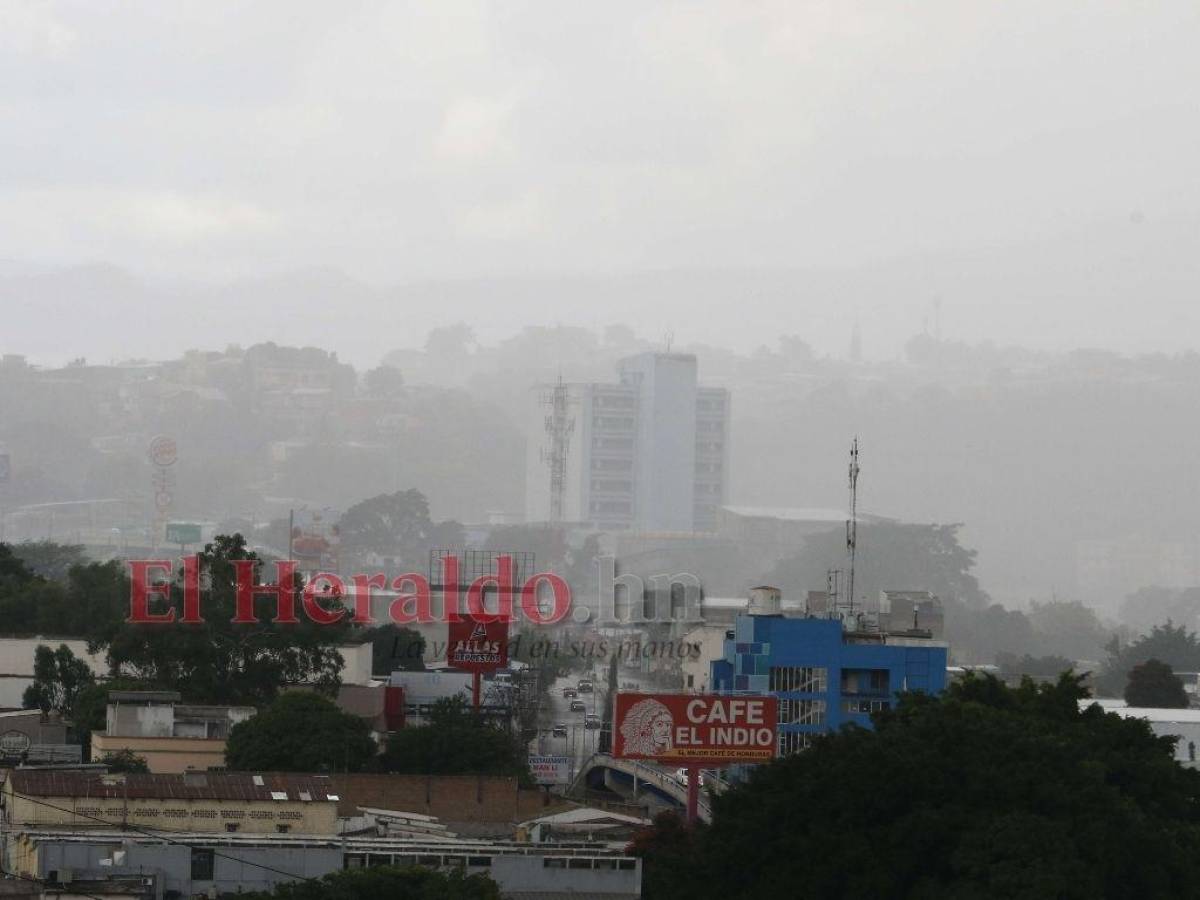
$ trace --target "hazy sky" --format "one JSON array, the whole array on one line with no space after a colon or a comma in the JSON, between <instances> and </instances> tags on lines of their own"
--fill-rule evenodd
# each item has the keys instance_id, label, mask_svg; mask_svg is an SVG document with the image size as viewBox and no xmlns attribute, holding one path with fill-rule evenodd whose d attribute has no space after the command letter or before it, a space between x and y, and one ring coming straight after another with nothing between
<instances>
[{"instance_id":1,"label":"hazy sky","mask_svg":"<svg viewBox=\"0 0 1200 900\"><path fill-rule=\"evenodd\" d=\"M958 334L1043 343L1173 349L1192 341L1200 235L1200 4L1193 2L882 2L579 3L127 2L0 2L0 256L7 265L105 261L153 278L212 282L321 264L376 285L431 280L707 268L856 269L898 259L927 273L898 292L908 322L941 293ZM693 336L742 338L748 300L742 299ZM890 300L871 288L853 306L865 317ZM562 296L558 319L593 322L597 314L572 312ZM543 304L513 309L508 322L543 315ZM1009 295L997 284L1011 272L1021 291ZM787 317L787 307L774 300L762 310Z\"/></svg>"}]
</instances>

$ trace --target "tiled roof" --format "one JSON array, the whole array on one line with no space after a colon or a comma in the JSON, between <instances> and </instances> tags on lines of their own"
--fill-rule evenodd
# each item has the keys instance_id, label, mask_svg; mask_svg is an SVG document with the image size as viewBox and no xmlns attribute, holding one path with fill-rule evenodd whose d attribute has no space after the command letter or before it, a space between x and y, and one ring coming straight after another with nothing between
<instances>
[{"instance_id":1,"label":"tiled roof","mask_svg":"<svg viewBox=\"0 0 1200 900\"><path fill-rule=\"evenodd\" d=\"M16 794L44 797L76 797L150 799L270 801L274 799L325 801L337 800L336 789L327 776L301 774L235 774L225 773L104 775L92 772L32 770L14 769L8 778Z\"/></svg>"}]
</instances>

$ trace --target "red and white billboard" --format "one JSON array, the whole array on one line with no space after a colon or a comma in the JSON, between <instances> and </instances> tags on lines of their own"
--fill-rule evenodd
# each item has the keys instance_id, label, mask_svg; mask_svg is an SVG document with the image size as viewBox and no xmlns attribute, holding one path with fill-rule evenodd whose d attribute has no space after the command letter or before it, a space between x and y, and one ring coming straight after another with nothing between
<instances>
[{"instance_id":1,"label":"red and white billboard","mask_svg":"<svg viewBox=\"0 0 1200 900\"><path fill-rule=\"evenodd\" d=\"M480 622L464 617L461 621L448 623L447 663L452 667L469 671L489 671L505 667L508 662L508 623L503 621Z\"/></svg>"},{"instance_id":2,"label":"red and white billboard","mask_svg":"<svg viewBox=\"0 0 1200 900\"><path fill-rule=\"evenodd\" d=\"M775 758L776 748L777 699L770 696L618 693L615 706L615 725L613 735L613 755L619 758L648 760L670 765L699 764L713 766L762 762Z\"/></svg>"}]
</instances>

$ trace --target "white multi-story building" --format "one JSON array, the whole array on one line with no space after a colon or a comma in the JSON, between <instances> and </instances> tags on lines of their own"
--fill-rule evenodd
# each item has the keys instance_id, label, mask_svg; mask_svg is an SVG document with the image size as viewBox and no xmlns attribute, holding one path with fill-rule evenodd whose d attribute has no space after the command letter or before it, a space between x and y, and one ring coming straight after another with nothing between
<instances>
[{"instance_id":1,"label":"white multi-story building","mask_svg":"<svg viewBox=\"0 0 1200 900\"><path fill-rule=\"evenodd\" d=\"M725 389L698 386L696 357L692 354L646 353L621 360L616 383L575 383L562 385L566 411L557 424L567 437L556 444L551 431L553 385L539 385L534 392L534 414L528 449L526 514L529 521L550 521L556 518L552 501L551 456L562 454L561 520L607 530L632 530L652 532L706 532L715 530L717 509L726 501L729 452L730 397Z\"/></svg>"}]
</instances>

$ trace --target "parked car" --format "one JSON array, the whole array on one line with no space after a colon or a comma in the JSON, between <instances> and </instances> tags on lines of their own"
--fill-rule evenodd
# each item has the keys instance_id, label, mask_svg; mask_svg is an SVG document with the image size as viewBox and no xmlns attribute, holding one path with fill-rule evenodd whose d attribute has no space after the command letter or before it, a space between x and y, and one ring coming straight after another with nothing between
<instances>
[{"instance_id":1,"label":"parked car","mask_svg":"<svg viewBox=\"0 0 1200 900\"><path fill-rule=\"evenodd\" d=\"M564 699L574 698L578 696L578 692L575 688L569 687L564 687L562 691L562 695Z\"/></svg>"},{"instance_id":2,"label":"parked car","mask_svg":"<svg viewBox=\"0 0 1200 900\"><path fill-rule=\"evenodd\" d=\"M598 715L592 714L585 715L584 725L585 729L598 729L602 727L601 719Z\"/></svg>"},{"instance_id":3,"label":"parked car","mask_svg":"<svg viewBox=\"0 0 1200 900\"><path fill-rule=\"evenodd\" d=\"M584 701L580 699L573 699L570 703L570 710L573 712L582 712L586 710L586 705Z\"/></svg>"},{"instance_id":4,"label":"parked car","mask_svg":"<svg viewBox=\"0 0 1200 900\"><path fill-rule=\"evenodd\" d=\"M558 738L563 738L567 737L568 731L566 724L562 723L555 723L552 729L552 736Z\"/></svg>"},{"instance_id":5,"label":"parked car","mask_svg":"<svg viewBox=\"0 0 1200 900\"><path fill-rule=\"evenodd\" d=\"M676 770L674 774L675 779L684 786L688 786L688 769L685 767ZM705 777L701 770L698 774L698 786L703 787L705 783Z\"/></svg>"},{"instance_id":6,"label":"parked car","mask_svg":"<svg viewBox=\"0 0 1200 900\"><path fill-rule=\"evenodd\" d=\"M582 680L578 682L578 693L591 693L595 690L592 682L587 680Z\"/></svg>"}]
</instances>

